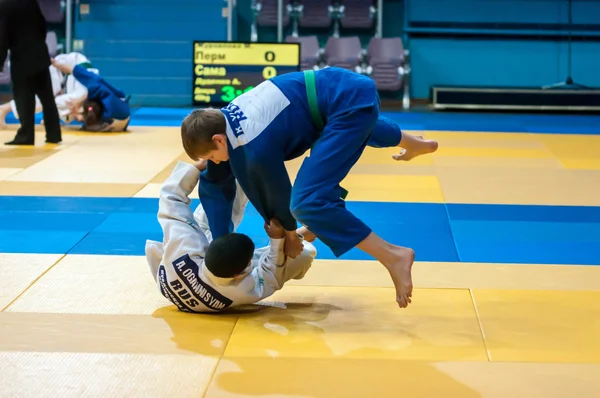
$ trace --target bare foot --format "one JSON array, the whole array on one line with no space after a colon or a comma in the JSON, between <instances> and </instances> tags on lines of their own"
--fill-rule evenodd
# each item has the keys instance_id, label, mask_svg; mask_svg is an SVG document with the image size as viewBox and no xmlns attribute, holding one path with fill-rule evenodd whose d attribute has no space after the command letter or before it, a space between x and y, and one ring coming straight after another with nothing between
<instances>
[{"instance_id":1,"label":"bare foot","mask_svg":"<svg viewBox=\"0 0 600 398\"><path fill-rule=\"evenodd\" d=\"M438 148L438 142L433 140L426 140L421 136L406 136L406 139L403 138L399 146L401 146L401 152L392 156L394 160L399 161L408 161L418 156L419 156L435 152Z\"/></svg>"},{"instance_id":2,"label":"bare foot","mask_svg":"<svg viewBox=\"0 0 600 398\"><path fill-rule=\"evenodd\" d=\"M400 308L405 308L413 301L411 300L413 287L412 280L412 266L414 262L415 256L414 250L408 248L396 247L393 250L394 254L393 261L388 264L384 264L391 276L396 290L396 299Z\"/></svg>"},{"instance_id":3,"label":"bare foot","mask_svg":"<svg viewBox=\"0 0 600 398\"><path fill-rule=\"evenodd\" d=\"M378 260L389 272L394 284L396 291L396 300L401 308L406 308L411 301L413 285L411 272L415 257L414 250L388 243L372 232L362 241L356 247Z\"/></svg>"}]
</instances>

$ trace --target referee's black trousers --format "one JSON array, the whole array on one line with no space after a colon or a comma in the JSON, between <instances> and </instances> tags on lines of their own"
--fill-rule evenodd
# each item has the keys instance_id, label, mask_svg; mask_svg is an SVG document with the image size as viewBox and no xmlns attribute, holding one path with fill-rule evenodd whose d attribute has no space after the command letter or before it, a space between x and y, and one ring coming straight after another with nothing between
<instances>
[{"instance_id":1,"label":"referee's black trousers","mask_svg":"<svg viewBox=\"0 0 600 398\"><path fill-rule=\"evenodd\" d=\"M46 133L46 142L53 143L59 143L62 139L61 129L59 116L54 96L49 69L45 68L42 72L32 75L13 78L13 95L21 125L13 141L5 143L15 145L33 145L35 141L34 127L35 125L35 96L37 95L43 108L44 122Z\"/></svg>"}]
</instances>

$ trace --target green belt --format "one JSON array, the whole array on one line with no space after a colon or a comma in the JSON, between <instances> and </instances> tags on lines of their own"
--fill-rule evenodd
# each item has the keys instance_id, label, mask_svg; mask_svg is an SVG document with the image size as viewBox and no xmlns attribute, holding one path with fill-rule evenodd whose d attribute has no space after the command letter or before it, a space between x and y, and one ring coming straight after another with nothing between
<instances>
[{"instance_id":1,"label":"green belt","mask_svg":"<svg viewBox=\"0 0 600 398\"><path fill-rule=\"evenodd\" d=\"M313 70L305 70L304 74L307 98L312 120L319 132L323 131L325 125L319 111L318 106L316 88L315 75ZM341 196L340 194L341 199L345 200L349 192L341 186ZM316 143L316 141L311 148L311 152Z\"/></svg>"},{"instance_id":2,"label":"green belt","mask_svg":"<svg viewBox=\"0 0 600 398\"><path fill-rule=\"evenodd\" d=\"M93 65L89 62L85 62L77 64L77 66L80 66L86 69L92 69L93 67ZM67 74L66 73L65 78L71 75L72 74Z\"/></svg>"},{"instance_id":3,"label":"green belt","mask_svg":"<svg viewBox=\"0 0 600 398\"><path fill-rule=\"evenodd\" d=\"M87 69L92 69L93 67L91 63L89 62L83 62L85 63L81 63L77 65Z\"/></svg>"}]
</instances>

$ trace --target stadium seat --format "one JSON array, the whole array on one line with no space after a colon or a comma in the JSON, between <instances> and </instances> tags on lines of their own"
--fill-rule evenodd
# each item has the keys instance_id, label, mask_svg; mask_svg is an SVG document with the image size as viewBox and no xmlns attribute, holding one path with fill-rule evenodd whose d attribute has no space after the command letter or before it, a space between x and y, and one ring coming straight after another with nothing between
<instances>
[{"instance_id":1,"label":"stadium seat","mask_svg":"<svg viewBox=\"0 0 600 398\"><path fill-rule=\"evenodd\" d=\"M61 0L38 0L38 3L43 14L47 22L52 23L62 23L64 19L64 12L61 6Z\"/></svg>"},{"instance_id":2,"label":"stadium seat","mask_svg":"<svg viewBox=\"0 0 600 398\"><path fill-rule=\"evenodd\" d=\"M364 72L361 66L363 58L363 53L360 40L356 35L351 37L330 37L327 42L324 53L326 65L340 67L360 73Z\"/></svg>"},{"instance_id":3,"label":"stadium seat","mask_svg":"<svg viewBox=\"0 0 600 398\"><path fill-rule=\"evenodd\" d=\"M378 90L387 91L395 91L401 89L404 72L404 48L401 38L374 38L370 40L367 50L366 60L369 66L366 72L376 81Z\"/></svg>"},{"instance_id":4,"label":"stadium seat","mask_svg":"<svg viewBox=\"0 0 600 398\"><path fill-rule=\"evenodd\" d=\"M59 52L59 47L56 33L52 31L51 31L47 33L46 40L46 44L47 44L50 57L55 57Z\"/></svg>"},{"instance_id":5,"label":"stadium seat","mask_svg":"<svg viewBox=\"0 0 600 398\"><path fill-rule=\"evenodd\" d=\"M376 14L377 11L373 0L343 0L343 1L340 7L340 23L343 28L360 29L369 29L373 27Z\"/></svg>"},{"instance_id":6,"label":"stadium seat","mask_svg":"<svg viewBox=\"0 0 600 398\"><path fill-rule=\"evenodd\" d=\"M251 42L258 42L258 37L257 26L266 27L276 27L278 22L278 0L253 0L252 5L253 15L253 19L251 27ZM292 0L283 0L284 7L282 15L282 24L284 28L288 26L291 14L293 11ZM295 23L295 31L297 31L297 22Z\"/></svg>"},{"instance_id":7,"label":"stadium seat","mask_svg":"<svg viewBox=\"0 0 600 398\"><path fill-rule=\"evenodd\" d=\"M269 27L273 27L277 26L278 18L278 0L258 0L253 4L253 9L256 15L256 21L258 26ZM288 6L291 2L291 0L284 0L283 5L284 3L283 17L282 22L284 27L288 25L290 19Z\"/></svg>"},{"instance_id":8,"label":"stadium seat","mask_svg":"<svg viewBox=\"0 0 600 398\"><path fill-rule=\"evenodd\" d=\"M301 8L301 16L299 22L300 27L307 28L326 28L331 26L333 8L330 1L322 0L301 0L299 1Z\"/></svg>"},{"instance_id":9,"label":"stadium seat","mask_svg":"<svg viewBox=\"0 0 600 398\"><path fill-rule=\"evenodd\" d=\"M409 106L409 95L408 78L410 71L408 59L408 53L405 49L401 38L378 38L372 37L367 48L366 59L368 66L366 69L366 74L373 78L379 91L399 91L403 86L404 90L403 106L407 109Z\"/></svg>"},{"instance_id":10,"label":"stadium seat","mask_svg":"<svg viewBox=\"0 0 600 398\"><path fill-rule=\"evenodd\" d=\"M289 43L291 42L300 43L301 45L301 70L305 70L310 69L316 70L320 68L320 52L319 43L317 37L313 35L314 36L299 36L301 37L287 36L285 41Z\"/></svg>"}]
</instances>

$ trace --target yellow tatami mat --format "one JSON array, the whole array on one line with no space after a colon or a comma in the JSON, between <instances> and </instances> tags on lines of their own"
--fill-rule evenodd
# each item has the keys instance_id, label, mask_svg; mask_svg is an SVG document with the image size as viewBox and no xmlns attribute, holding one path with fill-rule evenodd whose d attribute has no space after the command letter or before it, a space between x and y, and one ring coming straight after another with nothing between
<instances>
[{"instance_id":1,"label":"yellow tatami mat","mask_svg":"<svg viewBox=\"0 0 600 398\"><path fill-rule=\"evenodd\" d=\"M161 294L144 256L131 252L149 239L159 239L156 215L159 190L177 161L191 162L182 149L178 128L134 126L129 134L93 134L65 130L62 145L45 145L43 130L38 126L34 148L0 148L0 194L11 208L0 213L5 247L19 245L24 253L0 254L0 398L42 397L245 398L478 398L597 398L600 385L600 267L584 265L517 264L526 257L565 263L542 249L563 244L585 264L590 264L598 220L585 218L594 211L566 209L550 216L537 208L521 207L500 213L502 206L455 206L461 204L600 205L600 136L425 131L416 133L440 141L439 151L407 163L390 158L398 150L368 148L341 185L349 191L348 199L353 207L373 217L385 237L422 245L416 259L467 260L489 256L469 262L416 261L413 268L413 303L406 309L398 308L389 273L376 261L327 259L322 250L303 280L294 280L263 302L218 314L187 314L176 310ZM292 181L302 165L303 157L286 163ZM49 252L64 239L65 254L36 254ZM402 212L389 227L383 228L394 211ZM15 132L13 125L0 138L10 140ZM492 263L496 257L516 263Z\"/></svg>"},{"instance_id":2,"label":"yellow tatami mat","mask_svg":"<svg viewBox=\"0 0 600 398\"><path fill-rule=\"evenodd\" d=\"M400 311L395 301L394 289L353 287L349 288L334 287L318 288L293 286L281 291L266 301L273 307L239 319L225 352L225 357L255 357L366 358L420 360L470 360L485 361L487 357L476 315L468 290L450 289L417 289L414 293L414 303L405 311Z\"/></svg>"},{"instance_id":3,"label":"yellow tatami mat","mask_svg":"<svg viewBox=\"0 0 600 398\"><path fill-rule=\"evenodd\" d=\"M445 362L397 361L382 359L337 359L281 358L276 360L272 358L241 358L221 359L205 398L295 397L328 398L334 397L355 398L373 397L384 398L396 398L408 395L415 398L479 398L575 397L595 398L600 385L600 365L558 364L519 364L495 362Z\"/></svg>"},{"instance_id":4,"label":"yellow tatami mat","mask_svg":"<svg viewBox=\"0 0 600 398\"><path fill-rule=\"evenodd\" d=\"M46 255L42 254L16 254L0 253L0 309L4 309L33 283L63 257L63 255L55 254Z\"/></svg>"},{"instance_id":5,"label":"yellow tatami mat","mask_svg":"<svg viewBox=\"0 0 600 398\"><path fill-rule=\"evenodd\" d=\"M23 294L20 298L5 310L11 312L102 314L151 314L156 308L171 304L160 295L150 273L148 266L143 257L123 256L101 256L69 255L52 268L45 276ZM84 301L77 298L85 297Z\"/></svg>"},{"instance_id":6,"label":"yellow tatami mat","mask_svg":"<svg viewBox=\"0 0 600 398\"><path fill-rule=\"evenodd\" d=\"M536 204L542 196L547 205L599 205L600 191L596 182L600 180L600 165L596 154L600 153L600 139L595 136L426 131L417 133L439 141L440 147L436 153L418 158L410 162L395 161L390 157L398 152L397 148L376 149L369 147L344 181L344 186L350 191L349 200L364 201ZM59 145L43 144L43 131L38 128L36 148L0 148L0 194L9 195L59 195L75 195L82 190L89 196L158 197L158 187L166 178L178 160L191 161L182 149L178 129L173 127L134 127L129 134L98 134L68 131L64 135L64 142ZM303 161L303 157L286 163L292 181ZM15 131L0 132L0 138L10 139ZM90 186L59 185L62 184L98 184L96 189ZM40 184L39 190L30 184Z\"/></svg>"},{"instance_id":7,"label":"yellow tatami mat","mask_svg":"<svg viewBox=\"0 0 600 398\"><path fill-rule=\"evenodd\" d=\"M477 290L473 292L475 302L486 339L486 343L492 361L531 362L600 363L600 304L600 291L576 291Z\"/></svg>"},{"instance_id":8,"label":"yellow tatami mat","mask_svg":"<svg viewBox=\"0 0 600 398\"><path fill-rule=\"evenodd\" d=\"M21 296L0 315L0 359L4 365L0 377L4 392L19 395L26 376L45 368L26 391L41 394L48 390L69 398L84 390L89 397L104 394L158 397L176 395L184 397L240 397L261 396L360 397L370 394L393 398L408 388L415 397L465 397L537 394L591 397L599 386L600 370L597 341L600 294L599 274L596 267L484 264L416 263L414 302L408 309L398 309L384 269L375 262L318 261L304 280L292 284L261 304L219 315L193 315L181 313L160 297L143 256L68 255L52 267L52 258L16 255L7 269L19 262L40 263L37 274L20 283L21 287L10 296ZM25 286L49 268L31 287ZM133 383L141 385L138 391L130 389ZM266 384L265 371L274 382ZM357 275L372 276L360 280ZM100 381L107 384L102 391Z\"/></svg>"}]
</instances>

